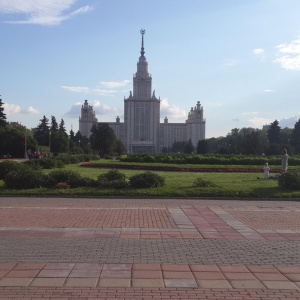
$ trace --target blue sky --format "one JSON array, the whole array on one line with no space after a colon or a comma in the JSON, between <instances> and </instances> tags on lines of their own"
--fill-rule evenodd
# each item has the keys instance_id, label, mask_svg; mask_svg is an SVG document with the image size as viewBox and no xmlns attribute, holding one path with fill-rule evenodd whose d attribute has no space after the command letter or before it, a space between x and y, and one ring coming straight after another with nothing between
<instances>
[{"instance_id":1,"label":"blue sky","mask_svg":"<svg viewBox=\"0 0 300 300\"><path fill-rule=\"evenodd\" d=\"M259 128L277 119L282 127L292 127L300 117L300 33L300 0L126 0L0 0L0 91L8 121L17 121L29 128L37 126L44 114L50 119L54 115L58 122L63 118L67 129L77 131L81 105L86 98L94 108L99 121L114 121L118 115L123 122L124 99L132 89L132 79L140 53L141 41L140 29L145 27L145 55L148 61L154 90L161 99L161 119L167 116L170 122L184 122L190 109L199 101L203 107L206 120L206 138L224 136L234 128L250 127Z\"/></svg>"}]
</instances>

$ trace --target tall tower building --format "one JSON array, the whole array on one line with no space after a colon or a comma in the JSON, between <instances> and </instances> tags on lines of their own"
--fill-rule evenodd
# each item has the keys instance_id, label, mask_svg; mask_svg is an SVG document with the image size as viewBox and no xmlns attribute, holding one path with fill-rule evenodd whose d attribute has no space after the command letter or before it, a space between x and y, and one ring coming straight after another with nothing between
<instances>
[{"instance_id":1,"label":"tall tower building","mask_svg":"<svg viewBox=\"0 0 300 300\"><path fill-rule=\"evenodd\" d=\"M160 98L155 97L155 91L152 92L152 78L148 70L148 63L145 56L144 41L145 30L143 28L140 32L142 36L140 56L137 65L137 70L133 77L133 91L130 91L129 97L124 99L124 123L120 122L120 118L118 116L115 122L105 122L113 129L117 139L122 141L126 149L127 153L133 154L156 153L162 152L163 149L170 149L174 142L186 142L190 140L195 148L199 140L205 139L205 131L206 121L203 117L203 108L198 100L196 106L191 108L185 123L169 123L166 115L162 123L160 123ZM79 119L79 129L82 135L89 137L91 128L97 121L92 107L87 104L87 99L81 109L81 116Z\"/></svg>"},{"instance_id":2,"label":"tall tower building","mask_svg":"<svg viewBox=\"0 0 300 300\"><path fill-rule=\"evenodd\" d=\"M98 121L96 117L95 112L93 109L93 107L89 105L87 100L86 99L84 103L82 106L81 111L81 115L79 118L79 130L82 135L88 138L90 137L91 133L91 129L94 124L97 124Z\"/></svg>"},{"instance_id":3,"label":"tall tower building","mask_svg":"<svg viewBox=\"0 0 300 300\"><path fill-rule=\"evenodd\" d=\"M145 56L144 45L144 39L145 29L140 31L142 35L141 54L137 63L137 71L133 78L133 94L131 91L128 98L124 100L124 109L125 137L126 148L129 153L154 153L159 151L159 135L160 113L160 100L156 98L154 91L152 94L152 78L148 71L148 63Z\"/></svg>"}]
</instances>

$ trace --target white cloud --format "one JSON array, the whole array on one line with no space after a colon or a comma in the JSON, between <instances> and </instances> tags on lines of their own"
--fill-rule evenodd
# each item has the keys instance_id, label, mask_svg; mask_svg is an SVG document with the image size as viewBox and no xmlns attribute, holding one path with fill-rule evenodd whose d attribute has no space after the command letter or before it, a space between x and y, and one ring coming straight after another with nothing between
<instances>
[{"instance_id":1,"label":"white cloud","mask_svg":"<svg viewBox=\"0 0 300 300\"><path fill-rule=\"evenodd\" d=\"M61 86L62 88L72 92L81 93L90 93L91 91L91 89L87 87L75 86Z\"/></svg>"},{"instance_id":2,"label":"white cloud","mask_svg":"<svg viewBox=\"0 0 300 300\"><path fill-rule=\"evenodd\" d=\"M165 116L167 116L170 122L171 119L186 119L187 117L185 110L173 105L169 105L168 100L169 99L163 98L161 101L160 109L161 115L164 119Z\"/></svg>"},{"instance_id":3,"label":"white cloud","mask_svg":"<svg viewBox=\"0 0 300 300\"><path fill-rule=\"evenodd\" d=\"M264 50L260 48L255 48L257 49L253 49L253 53L256 55L261 56L265 55L265 51Z\"/></svg>"},{"instance_id":4,"label":"white cloud","mask_svg":"<svg viewBox=\"0 0 300 300\"><path fill-rule=\"evenodd\" d=\"M116 93L118 91L112 90L104 90L96 88L85 87L81 86L62 86L60 87L71 92L86 94L91 94L104 96L108 96Z\"/></svg>"},{"instance_id":5,"label":"white cloud","mask_svg":"<svg viewBox=\"0 0 300 300\"><path fill-rule=\"evenodd\" d=\"M294 40L287 44L281 44L275 47L278 49L278 58L273 61L277 63L283 68L287 70L300 70L300 38L296 39L298 40Z\"/></svg>"},{"instance_id":6,"label":"white cloud","mask_svg":"<svg viewBox=\"0 0 300 300\"><path fill-rule=\"evenodd\" d=\"M269 124L273 121L272 120L264 118L255 117L253 118L248 120L249 123L255 128L262 127L264 125Z\"/></svg>"},{"instance_id":7,"label":"white cloud","mask_svg":"<svg viewBox=\"0 0 300 300\"><path fill-rule=\"evenodd\" d=\"M256 57L260 59L259 60L262 62L265 62L266 56L264 49L260 48L255 48L257 49L253 49L253 52Z\"/></svg>"},{"instance_id":8,"label":"white cloud","mask_svg":"<svg viewBox=\"0 0 300 300\"><path fill-rule=\"evenodd\" d=\"M271 89L266 89L262 91L264 92L271 93L275 91Z\"/></svg>"},{"instance_id":9,"label":"white cloud","mask_svg":"<svg viewBox=\"0 0 300 300\"><path fill-rule=\"evenodd\" d=\"M258 114L258 112L243 112L242 115L254 115Z\"/></svg>"},{"instance_id":10,"label":"white cloud","mask_svg":"<svg viewBox=\"0 0 300 300\"><path fill-rule=\"evenodd\" d=\"M29 114L39 114L40 112L36 109L33 107L32 106L28 107L29 108L25 111Z\"/></svg>"},{"instance_id":11,"label":"white cloud","mask_svg":"<svg viewBox=\"0 0 300 300\"><path fill-rule=\"evenodd\" d=\"M3 104L4 112L7 116L11 115L20 114L21 110L21 107L18 105L5 103Z\"/></svg>"},{"instance_id":12,"label":"white cloud","mask_svg":"<svg viewBox=\"0 0 300 300\"><path fill-rule=\"evenodd\" d=\"M300 118L300 113L297 114L293 117L281 119L279 122L279 126L282 128L288 127L289 128L293 128L295 124Z\"/></svg>"},{"instance_id":13,"label":"white cloud","mask_svg":"<svg viewBox=\"0 0 300 300\"><path fill-rule=\"evenodd\" d=\"M30 106L26 109L22 109L19 105L4 103L3 108L4 108L4 112L7 116L14 115L23 114L21 115L30 114L39 114L39 111L33 107L31 106Z\"/></svg>"},{"instance_id":14,"label":"white cloud","mask_svg":"<svg viewBox=\"0 0 300 300\"><path fill-rule=\"evenodd\" d=\"M76 103L72 105L71 109L66 113L63 115L71 118L79 118L81 109L81 107L83 103L79 102L76 102Z\"/></svg>"},{"instance_id":15,"label":"white cloud","mask_svg":"<svg viewBox=\"0 0 300 300\"><path fill-rule=\"evenodd\" d=\"M0 13L14 15L24 15L25 19L21 20L10 20L5 23L24 24L51 25L58 25L62 22L76 15L86 13L91 10L91 6L85 6L81 7L76 10L70 12L66 12L78 1L76 0L0 0Z\"/></svg>"},{"instance_id":16,"label":"white cloud","mask_svg":"<svg viewBox=\"0 0 300 300\"><path fill-rule=\"evenodd\" d=\"M105 87L109 89L112 89L126 86L127 85L130 83L130 80L122 80L124 81L114 82L100 82L100 85Z\"/></svg>"},{"instance_id":17,"label":"white cloud","mask_svg":"<svg viewBox=\"0 0 300 300\"><path fill-rule=\"evenodd\" d=\"M117 93L125 91L123 90L119 90L119 88L122 88L130 83L130 80L122 80L124 81L114 82L100 82L100 86L95 87L77 86L66 86L64 85L60 87L64 89L72 92L79 93L91 94L103 96L112 96Z\"/></svg>"}]
</instances>

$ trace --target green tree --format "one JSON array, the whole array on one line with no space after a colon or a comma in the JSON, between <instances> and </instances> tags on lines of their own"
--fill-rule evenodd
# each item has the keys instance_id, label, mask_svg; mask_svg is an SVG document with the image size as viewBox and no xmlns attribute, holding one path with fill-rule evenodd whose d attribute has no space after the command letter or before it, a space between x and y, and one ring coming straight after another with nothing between
<instances>
[{"instance_id":1,"label":"green tree","mask_svg":"<svg viewBox=\"0 0 300 300\"><path fill-rule=\"evenodd\" d=\"M19 124L8 124L4 127L0 127L0 155L6 155L8 154L14 157L20 158L25 156L25 151L31 150L33 153L37 148L37 143L32 134L31 130L27 129L23 126Z\"/></svg>"},{"instance_id":2,"label":"green tree","mask_svg":"<svg viewBox=\"0 0 300 300\"><path fill-rule=\"evenodd\" d=\"M74 141L76 144L77 145L80 147L80 143L82 142L83 138L83 137L80 131L78 130L74 137Z\"/></svg>"},{"instance_id":3,"label":"green tree","mask_svg":"<svg viewBox=\"0 0 300 300\"><path fill-rule=\"evenodd\" d=\"M273 123L271 123L267 131L267 136L270 144L280 144L281 142L280 136L281 132L281 127L280 129L279 123L276 119Z\"/></svg>"},{"instance_id":4,"label":"green tree","mask_svg":"<svg viewBox=\"0 0 300 300\"><path fill-rule=\"evenodd\" d=\"M236 128L233 128L230 133L226 136L227 143L231 153L240 153L241 151L240 146L241 148L241 138L240 129Z\"/></svg>"},{"instance_id":5,"label":"green tree","mask_svg":"<svg viewBox=\"0 0 300 300\"><path fill-rule=\"evenodd\" d=\"M34 137L40 146L49 146L50 138L49 119L45 117L45 114L36 128L34 128L34 134L33 132Z\"/></svg>"},{"instance_id":6,"label":"green tree","mask_svg":"<svg viewBox=\"0 0 300 300\"><path fill-rule=\"evenodd\" d=\"M194 147L190 138L189 141L185 143L184 148L184 153L189 154L193 153L194 149Z\"/></svg>"},{"instance_id":7,"label":"green tree","mask_svg":"<svg viewBox=\"0 0 300 300\"><path fill-rule=\"evenodd\" d=\"M174 153L183 152L184 152L184 150L185 142L183 141L180 142L174 141L171 147L170 152Z\"/></svg>"},{"instance_id":8,"label":"green tree","mask_svg":"<svg viewBox=\"0 0 300 300\"><path fill-rule=\"evenodd\" d=\"M267 147L267 139L264 132L260 129L248 128L241 128L239 132L240 138L239 136L239 141L240 145L238 149L240 153L245 154L261 155L261 154L265 152L265 150Z\"/></svg>"},{"instance_id":9,"label":"green tree","mask_svg":"<svg viewBox=\"0 0 300 300\"><path fill-rule=\"evenodd\" d=\"M51 116L51 126L50 130L51 134L57 133L58 131L58 124L56 120L55 116Z\"/></svg>"},{"instance_id":10,"label":"green tree","mask_svg":"<svg viewBox=\"0 0 300 300\"><path fill-rule=\"evenodd\" d=\"M294 147L297 154L300 154L300 118L295 124L293 129L292 130L291 139L291 143Z\"/></svg>"},{"instance_id":11,"label":"green tree","mask_svg":"<svg viewBox=\"0 0 300 300\"><path fill-rule=\"evenodd\" d=\"M124 154L126 149L121 140L116 140L115 147L115 151L117 155L121 155Z\"/></svg>"},{"instance_id":12,"label":"green tree","mask_svg":"<svg viewBox=\"0 0 300 300\"><path fill-rule=\"evenodd\" d=\"M116 139L113 129L109 127L109 125L105 123L98 123L92 127L91 131L90 142L91 148L99 153L100 157L104 157L106 155L112 155L114 151L115 147Z\"/></svg>"},{"instance_id":13,"label":"green tree","mask_svg":"<svg viewBox=\"0 0 300 300\"><path fill-rule=\"evenodd\" d=\"M290 144L292 138L292 134L293 130L292 128L284 127L286 128L282 128L280 132L280 139L281 143L285 146Z\"/></svg>"},{"instance_id":14,"label":"green tree","mask_svg":"<svg viewBox=\"0 0 300 300\"><path fill-rule=\"evenodd\" d=\"M63 119L61 119L61 121L59 125L59 131L62 135L67 136L68 136L65 128L65 123Z\"/></svg>"},{"instance_id":15,"label":"green tree","mask_svg":"<svg viewBox=\"0 0 300 300\"><path fill-rule=\"evenodd\" d=\"M69 143L68 136L66 136L62 133L61 132L57 132L53 134L51 134L51 152L61 153L68 152L69 148Z\"/></svg>"},{"instance_id":16,"label":"green tree","mask_svg":"<svg viewBox=\"0 0 300 300\"><path fill-rule=\"evenodd\" d=\"M74 152L75 146L76 148L75 141L75 134L73 130L71 128L69 135L69 151Z\"/></svg>"},{"instance_id":17,"label":"green tree","mask_svg":"<svg viewBox=\"0 0 300 300\"><path fill-rule=\"evenodd\" d=\"M73 130L71 128L69 135L71 141L75 142L75 134Z\"/></svg>"},{"instance_id":18,"label":"green tree","mask_svg":"<svg viewBox=\"0 0 300 300\"><path fill-rule=\"evenodd\" d=\"M207 141L205 140L199 140L197 144L196 151L197 154L207 154L209 150L208 146L209 148L209 146Z\"/></svg>"},{"instance_id":19,"label":"green tree","mask_svg":"<svg viewBox=\"0 0 300 300\"><path fill-rule=\"evenodd\" d=\"M3 104L1 97L0 99L0 127L6 126L7 124L6 118L6 114L4 112L4 106L3 108L4 102Z\"/></svg>"}]
</instances>

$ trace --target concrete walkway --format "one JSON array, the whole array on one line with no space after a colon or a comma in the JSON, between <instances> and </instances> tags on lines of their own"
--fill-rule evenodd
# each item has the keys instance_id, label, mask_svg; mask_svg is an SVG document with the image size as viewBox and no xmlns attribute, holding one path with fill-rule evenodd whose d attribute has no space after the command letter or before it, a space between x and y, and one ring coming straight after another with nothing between
<instances>
[{"instance_id":1,"label":"concrete walkway","mask_svg":"<svg viewBox=\"0 0 300 300\"><path fill-rule=\"evenodd\" d=\"M287 300L300 299L300 202L284 201L195 200L189 199L100 199L56 198L0 198L0 299L142 299L283 299Z\"/></svg>"}]
</instances>

